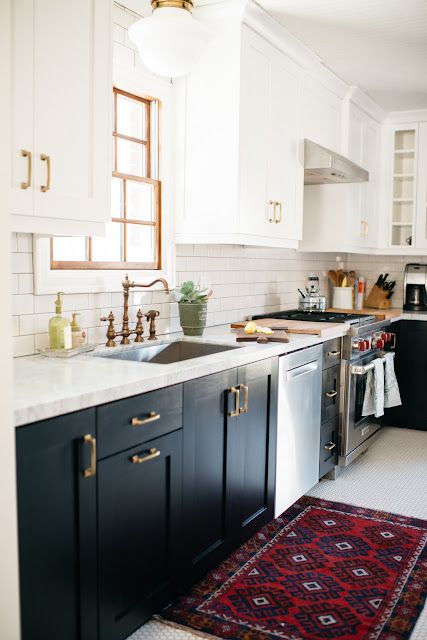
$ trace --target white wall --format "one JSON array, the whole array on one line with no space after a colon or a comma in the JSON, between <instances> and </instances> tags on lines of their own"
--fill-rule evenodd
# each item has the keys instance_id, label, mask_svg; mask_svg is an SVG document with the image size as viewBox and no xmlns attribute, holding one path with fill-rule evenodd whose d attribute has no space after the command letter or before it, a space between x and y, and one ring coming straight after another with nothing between
<instances>
[{"instance_id":1,"label":"white wall","mask_svg":"<svg viewBox=\"0 0 427 640\"><path fill-rule=\"evenodd\" d=\"M297 306L299 295L296 288L303 287L310 272L317 272L321 278L323 293L327 293L326 272L331 268L335 268L335 255L299 253L294 250L274 249L228 245L177 245L176 282L179 284L189 279L200 281L202 285L211 287L214 293L208 305L208 326L237 321L248 315ZM15 356L29 355L48 344L47 330L49 319L54 312L54 295L33 296L32 238L31 234L13 234L12 270L13 274L13 336ZM89 329L89 342L105 342L106 324L100 322L100 317L112 310L120 323L122 316L123 295L112 292L95 294L72 294L64 296L64 312L70 316L71 311L80 311L80 326ZM152 308L160 310L160 317L157 322L159 333L166 333L179 330L178 308L173 295L169 296L159 291L145 293L135 292L131 301L130 313L133 322L140 302L145 312ZM143 283L145 279L142 272L140 279Z\"/></svg>"},{"instance_id":2,"label":"white wall","mask_svg":"<svg viewBox=\"0 0 427 640\"><path fill-rule=\"evenodd\" d=\"M13 388L12 384L13 370L11 353L12 349L11 333L10 266L9 202L7 196L10 183L10 148L9 129L7 125L10 121L10 107L8 97L10 93L10 18L11 2L0 2L0 70L4 92L0 104L0 215L1 223L0 246L0 334L2 338L2 345L0 351L0 404L1 408L0 441L0 512L1 516L0 535L0 636L2 640L18 640L20 635L19 618L18 563L17 542L15 467L15 435L12 418L13 404Z\"/></svg>"}]
</instances>

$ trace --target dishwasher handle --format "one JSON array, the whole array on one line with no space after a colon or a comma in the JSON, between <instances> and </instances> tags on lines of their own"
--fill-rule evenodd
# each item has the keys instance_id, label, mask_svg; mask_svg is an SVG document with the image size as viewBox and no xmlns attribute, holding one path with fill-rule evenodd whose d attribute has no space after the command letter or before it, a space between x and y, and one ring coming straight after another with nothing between
<instances>
[{"instance_id":1,"label":"dishwasher handle","mask_svg":"<svg viewBox=\"0 0 427 640\"><path fill-rule=\"evenodd\" d=\"M297 367L286 372L286 381L297 378L317 370L318 368L318 361L314 361L307 364Z\"/></svg>"}]
</instances>

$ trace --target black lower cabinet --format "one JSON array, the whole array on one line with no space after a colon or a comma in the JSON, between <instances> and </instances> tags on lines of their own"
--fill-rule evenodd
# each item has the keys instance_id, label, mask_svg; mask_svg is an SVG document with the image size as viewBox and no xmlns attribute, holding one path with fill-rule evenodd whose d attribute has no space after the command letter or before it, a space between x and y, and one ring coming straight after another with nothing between
<instances>
[{"instance_id":1,"label":"black lower cabinet","mask_svg":"<svg viewBox=\"0 0 427 640\"><path fill-rule=\"evenodd\" d=\"M123 640L176 596L182 589L218 563L274 516L274 505L278 358L272 358L165 389L23 427L16 430L22 630L22 640Z\"/></svg>"},{"instance_id":2,"label":"black lower cabinet","mask_svg":"<svg viewBox=\"0 0 427 640\"><path fill-rule=\"evenodd\" d=\"M427 388L427 321L402 320L391 325L391 330L396 334L395 363L395 370L403 406L385 410L385 414L381 423L391 426L427 430L427 414L425 397Z\"/></svg>"},{"instance_id":3,"label":"black lower cabinet","mask_svg":"<svg viewBox=\"0 0 427 640\"><path fill-rule=\"evenodd\" d=\"M277 373L278 363L277 358L264 361L191 381L184 385L184 459L183 496L185 532L186 576L188 582L194 580L224 558L231 551L274 517Z\"/></svg>"},{"instance_id":4,"label":"black lower cabinet","mask_svg":"<svg viewBox=\"0 0 427 640\"><path fill-rule=\"evenodd\" d=\"M176 592L179 578L182 550L181 528L182 474L182 429L150 441L138 447L119 453L101 461L98 466L99 583L99 619L101 640L115 640L126 637L168 602L168 598Z\"/></svg>"},{"instance_id":5,"label":"black lower cabinet","mask_svg":"<svg viewBox=\"0 0 427 640\"><path fill-rule=\"evenodd\" d=\"M93 640L97 638L96 515L96 477L83 474L86 468L90 474L90 456L93 439L85 443L84 436L96 437L95 409L90 409L16 429L18 505L22 640L47 640L54 637L63 640Z\"/></svg>"}]
</instances>

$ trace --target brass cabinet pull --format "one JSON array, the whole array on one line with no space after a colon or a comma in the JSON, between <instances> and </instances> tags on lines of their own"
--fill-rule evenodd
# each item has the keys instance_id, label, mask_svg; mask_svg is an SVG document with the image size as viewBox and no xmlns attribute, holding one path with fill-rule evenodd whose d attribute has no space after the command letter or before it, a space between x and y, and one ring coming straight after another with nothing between
<instances>
[{"instance_id":1,"label":"brass cabinet pull","mask_svg":"<svg viewBox=\"0 0 427 640\"><path fill-rule=\"evenodd\" d=\"M269 219L269 223L275 223L276 221L276 209L277 203L271 200L268 202L270 208L273 207L273 217L270 216Z\"/></svg>"},{"instance_id":2,"label":"brass cabinet pull","mask_svg":"<svg viewBox=\"0 0 427 640\"><path fill-rule=\"evenodd\" d=\"M390 347L391 349L395 349L397 341L397 335L396 333L392 333L389 335L393 336L393 342L391 346Z\"/></svg>"},{"instance_id":3,"label":"brass cabinet pull","mask_svg":"<svg viewBox=\"0 0 427 640\"><path fill-rule=\"evenodd\" d=\"M21 152L21 156L27 158L27 181L25 182L21 182L21 189L25 190L31 187L32 175L32 155L30 151L22 149Z\"/></svg>"},{"instance_id":4,"label":"brass cabinet pull","mask_svg":"<svg viewBox=\"0 0 427 640\"><path fill-rule=\"evenodd\" d=\"M327 353L328 357L332 357L339 356L341 352L338 350L334 350L336 351L330 351Z\"/></svg>"},{"instance_id":5,"label":"brass cabinet pull","mask_svg":"<svg viewBox=\"0 0 427 640\"><path fill-rule=\"evenodd\" d=\"M336 446L336 444L331 442L332 443L326 443L328 444L324 445L324 449L328 451L332 451Z\"/></svg>"},{"instance_id":6,"label":"brass cabinet pull","mask_svg":"<svg viewBox=\"0 0 427 640\"><path fill-rule=\"evenodd\" d=\"M96 476L96 468L97 464L96 457L96 439L92 436L90 434L86 434L83 439L84 442L90 444L91 448L91 460L89 468L84 469L83 474L86 478Z\"/></svg>"},{"instance_id":7,"label":"brass cabinet pull","mask_svg":"<svg viewBox=\"0 0 427 640\"><path fill-rule=\"evenodd\" d=\"M232 387L229 389L229 393L234 393L235 395L235 410L228 413L229 417L236 417L239 415L240 411L240 389L238 388Z\"/></svg>"},{"instance_id":8,"label":"brass cabinet pull","mask_svg":"<svg viewBox=\"0 0 427 640\"><path fill-rule=\"evenodd\" d=\"M244 407L239 407L239 412L242 413L247 413L248 411L249 390L249 387L243 384L239 384L239 389L244 392Z\"/></svg>"},{"instance_id":9,"label":"brass cabinet pull","mask_svg":"<svg viewBox=\"0 0 427 640\"><path fill-rule=\"evenodd\" d=\"M155 448L151 448L148 455L144 456L133 455L130 459L130 461L134 464L140 464L154 459L160 456L161 452Z\"/></svg>"},{"instance_id":10,"label":"brass cabinet pull","mask_svg":"<svg viewBox=\"0 0 427 640\"><path fill-rule=\"evenodd\" d=\"M41 160L46 162L47 164L47 180L46 185L42 185L39 189L43 192L47 192L49 189L50 191L51 183L51 161L50 156L45 154L41 154L40 157Z\"/></svg>"},{"instance_id":11,"label":"brass cabinet pull","mask_svg":"<svg viewBox=\"0 0 427 640\"><path fill-rule=\"evenodd\" d=\"M148 414L148 417L141 419L137 417L133 417L131 420L131 425L134 426L139 426L148 424L156 421L160 419L160 414L153 411Z\"/></svg>"},{"instance_id":12,"label":"brass cabinet pull","mask_svg":"<svg viewBox=\"0 0 427 640\"><path fill-rule=\"evenodd\" d=\"M338 391L334 390L332 391L326 392L326 394L325 394L328 398L332 398L336 396L338 393Z\"/></svg>"},{"instance_id":13,"label":"brass cabinet pull","mask_svg":"<svg viewBox=\"0 0 427 640\"><path fill-rule=\"evenodd\" d=\"M279 218L277 219L275 215L275 223L277 224L282 222L282 213L283 207L282 202L276 202L277 207L278 205L279 211Z\"/></svg>"}]
</instances>

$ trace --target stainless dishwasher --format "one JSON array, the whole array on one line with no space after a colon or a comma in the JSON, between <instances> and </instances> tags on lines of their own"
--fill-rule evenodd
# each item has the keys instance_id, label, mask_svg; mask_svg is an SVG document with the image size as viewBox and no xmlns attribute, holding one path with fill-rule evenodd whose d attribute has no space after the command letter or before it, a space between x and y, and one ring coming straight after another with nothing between
<instances>
[{"instance_id":1,"label":"stainless dishwasher","mask_svg":"<svg viewBox=\"0 0 427 640\"><path fill-rule=\"evenodd\" d=\"M322 344L279 357L278 412L275 517L279 515L319 481L319 459L321 408L322 362L323 353Z\"/></svg>"}]
</instances>

